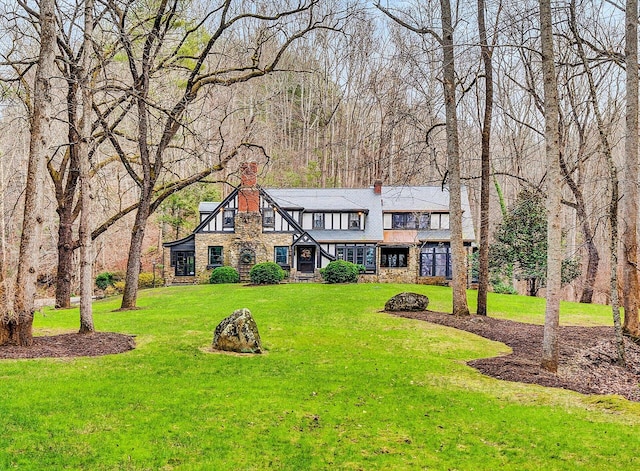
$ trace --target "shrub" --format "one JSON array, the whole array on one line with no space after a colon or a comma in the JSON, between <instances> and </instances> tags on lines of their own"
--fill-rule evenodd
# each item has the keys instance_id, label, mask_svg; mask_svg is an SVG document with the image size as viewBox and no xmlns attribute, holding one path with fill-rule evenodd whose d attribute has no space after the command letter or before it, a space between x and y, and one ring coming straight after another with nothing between
<instances>
[{"instance_id":1,"label":"shrub","mask_svg":"<svg viewBox=\"0 0 640 471\"><path fill-rule=\"evenodd\" d=\"M213 284L235 283L239 283L239 275L238 271L234 268L229 266L222 266L216 268L213 270L209 279L209 282Z\"/></svg>"},{"instance_id":2,"label":"shrub","mask_svg":"<svg viewBox=\"0 0 640 471\"><path fill-rule=\"evenodd\" d=\"M149 272L141 272L138 277L138 288L154 288L154 274ZM155 286L162 286L164 283L162 278L156 275L155 278Z\"/></svg>"},{"instance_id":3,"label":"shrub","mask_svg":"<svg viewBox=\"0 0 640 471\"><path fill-rule=\"evenodd\" d=\"M320 270L323 279L328 283L356 283L358 280L358 274L365 272L365 267L357 264L342 260L331 261L325 268Z\"/></svg>"},{"instance_id":4,"label":"shrub","mask_svg":"<svg viewBox=\"0 0 640 471\"><path fill-rule=\"evenodd\" d=\"M500 281L497 282L492 284L493 292L501 294L518 294L518 292L516 288L509 284L504 283Z\"/></svg>"},{"instance_id":5,"label":"shrub","mask_svg":"<svg viewBox=\"0 0 640 471\"><path fill-rule=\"evenodd\" d=\"M126 284L125 281L117 281L113 283L113 288L114 288L116 292L120 294L124 292L125 284Z\"/></svg>"},{"instance_id":6,"label":"shrub","mask_svg":"<svg viewBox=\"0 0 640 471\"><path fill-rule=\"evenodd\" d=\"M108 288L109 286L113 286L114 280L113 274L109 272L105 272L98 274L95 280L95 284L99 289L104 290Z\"/></svg>"},{"instance_id":7,"label":"shrub","mask_svg":"<svg viewBox=\"0 0 640 471\"><path fill-rule=\"evenodd\" d=\"M278 284L285 276L285 272L279 265L274 262L263 262L253 266L250 271L250 279L253 284Z\"/></svg>"}]
</instances>

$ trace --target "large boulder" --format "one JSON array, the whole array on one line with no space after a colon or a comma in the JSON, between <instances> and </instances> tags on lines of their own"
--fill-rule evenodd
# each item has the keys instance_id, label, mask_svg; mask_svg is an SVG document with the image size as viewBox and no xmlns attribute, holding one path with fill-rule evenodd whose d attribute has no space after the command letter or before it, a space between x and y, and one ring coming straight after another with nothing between
<instances>
[{"instance_id":1,"label":"large boulder","mask_svg":"<svg viewBox=\"0 0 640 471\"><path fill-rule=\"evenodd\" d=\"M385 305L385 311L426 311L429 301L428 297L421 294L409 292L404 292L394 296L390 299L389 299Z\"/></svg>"},{"instance_id":2,"label":"large boulder","mask_svg":"<svg viewBox=\"0 0 640 471\"><path fill-rule=\"evenodd\" d=\"M215 328L212 349L241 353L262 353L262 345L256 322L252 316L249 309L245 308L234 311Z\"/></svg>"}]
</instances>

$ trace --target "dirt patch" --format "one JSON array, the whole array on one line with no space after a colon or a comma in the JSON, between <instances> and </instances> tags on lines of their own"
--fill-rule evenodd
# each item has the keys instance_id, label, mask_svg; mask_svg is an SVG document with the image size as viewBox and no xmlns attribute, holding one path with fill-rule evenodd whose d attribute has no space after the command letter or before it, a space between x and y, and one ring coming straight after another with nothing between
<instances>
[{"instance_id":1,"label":"dirt patch","mask_svg":"<svg viewBox=\"0 0 640 471\"><path fill-rule=\"evenodd\" d=\"M70 333L57 335L34 337L32 347L6 346L0 347L0 359L58 358L65 358L99 356L126 352L135 348L135 342L133 336L116 333L104 332L96 332L91 334Z\"/></svg>"},{"instance_id":2,"label":"dirt patch","mask_svg":"<svg viewBox=\"0 0 640 471\"><path fill-rule=\"evenodd\" d=\"M504 356L470 361L468 364L485 374L499 379L568 389L587 394L618 394L630 400L640 402L640 346L625 338L627 369L615 365L616 353L615 339L613 327L584 327L566 326L560 327L560 348L558 374L553 374L540 368L543 332L543 326L481 316L454 316L449 314L430 311L424 312L394 312L390 314L402 317L422 320L459 329L479 335L488 339L501 342L512 348L512 353Z\"/></svg>"}]
</instances>

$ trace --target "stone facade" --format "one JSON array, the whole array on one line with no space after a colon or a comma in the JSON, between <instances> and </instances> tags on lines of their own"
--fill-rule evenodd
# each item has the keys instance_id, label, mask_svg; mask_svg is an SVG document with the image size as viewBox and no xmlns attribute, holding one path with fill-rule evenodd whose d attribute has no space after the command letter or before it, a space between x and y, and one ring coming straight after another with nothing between
<instances>
[{"instance_id":1,"label":"stone facade","mask_svg":"<svg viewBox=\"0 0 640 471\"><path fill-rule=\"evenodd\" d=\"M196 233L195 238L195 247L196 269L197 276L201 278L208 277L212 269L207 269L208 255L208 247L213 246L223 246L223 264L237 269L241 275L241 281L247 281L246 273L255 264L274 260L275 246L290 246L292 242L292 235L285 233L263 233L261 213L251 213L237 213L235 220L235 233Z\"/></svg>"}]
</instances>

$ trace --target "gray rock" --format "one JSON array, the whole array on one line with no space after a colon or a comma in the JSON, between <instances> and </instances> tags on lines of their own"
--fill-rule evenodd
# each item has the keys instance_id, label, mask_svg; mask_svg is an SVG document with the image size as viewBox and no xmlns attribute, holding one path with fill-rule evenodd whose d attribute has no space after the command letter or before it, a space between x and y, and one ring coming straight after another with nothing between
<instances>
[{"instance_id":1,"label":"gray rock","mask_svg":"<svg viewBox=\"0 0 640 471\"><path fill-rule=\"evenodd\" d=\"M385 303L385 311L426 311L429 301L428 297L421 294L409 292L404 292L394 296Z\"/></svg>"},{"instance_id":2,"label":"gray rock","mask_svg":"<svg viewBox=\"0 0 640 471\"><path fill-rule=\"evenodd\" d=\"M215 329L212 347L213 349L240 353L262 353L262 345L256 322L252 316L249 309L244 308L235 311L221 322Z\"/></svg>"}]
</instances>

